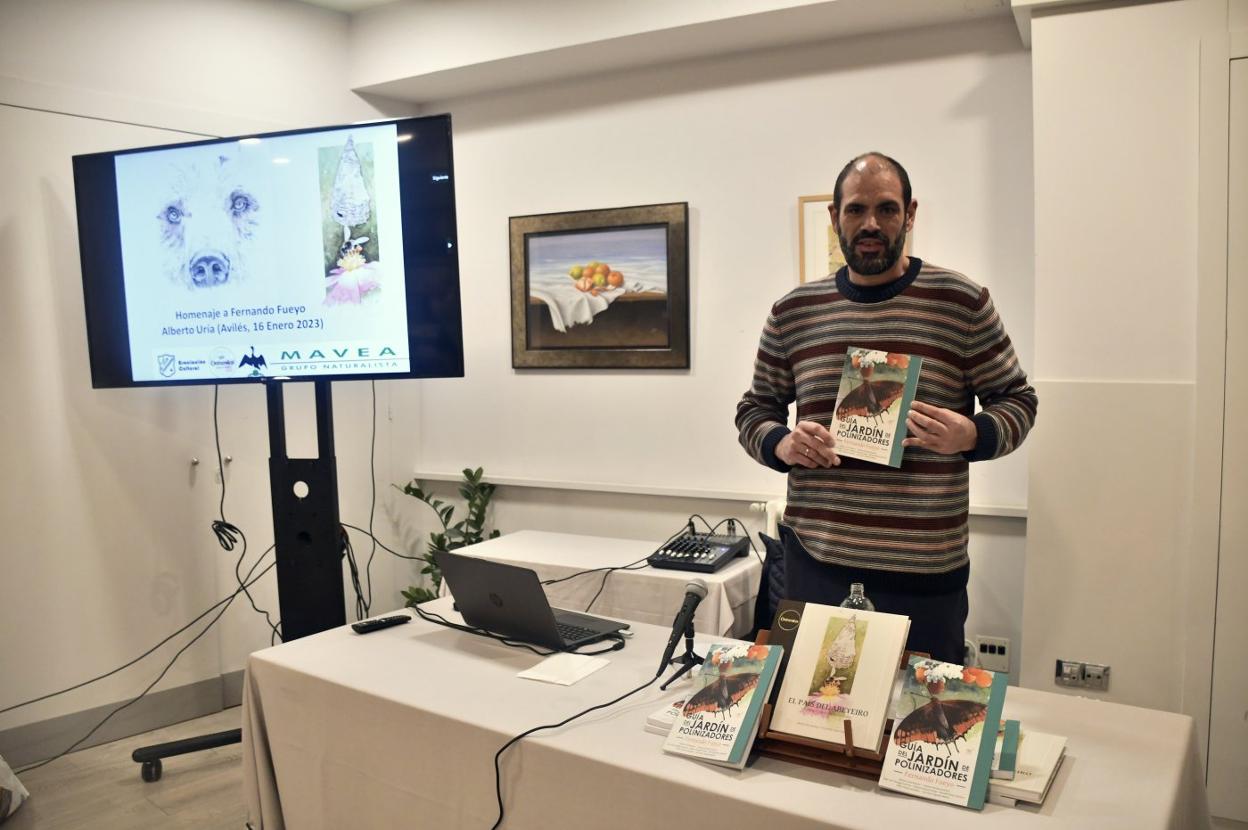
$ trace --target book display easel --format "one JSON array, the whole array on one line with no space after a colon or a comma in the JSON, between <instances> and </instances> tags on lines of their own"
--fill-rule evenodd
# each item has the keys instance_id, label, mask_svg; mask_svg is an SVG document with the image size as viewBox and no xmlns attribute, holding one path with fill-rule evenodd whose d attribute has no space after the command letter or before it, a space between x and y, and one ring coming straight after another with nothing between
<instances>
[{"instance_id":1,"label":"book display easel","mask_svg":"<svg viewBox=\"0 0 1248 830\"><path fill-rule=\"evenodd\" d=\"M892 734L893 721L887 720L879 746L873 748L859 747L854 744L852 723L846 722L844 726L845 740L844 744L823 741L771 730L772 704L764 704L754 748L761 754L816 768L825 769L878 781L881 773L885 747ZM770 636L769 630L762 630L755 641L760 644L767 644ZM912 653L904 652L901 665L907 664Z\"/></svg>"},{"instance_id":2,"label":"book display easel","mask_svg":"<svg viewBox=\"0 0 1248 830\"><path fill-rule=\"evenodd\" d=\"M840 772L878 781L882 769L883 753L878 748L874 751L855 747L852 738L852 724L845 724L846 743L842 745L825 742L770 730L771 704L766 704L759 725L759 733L754 745L760 754L812 767ZM892 723L888 721L881 746L890 738Z\"/></svg>"}]
</instances>

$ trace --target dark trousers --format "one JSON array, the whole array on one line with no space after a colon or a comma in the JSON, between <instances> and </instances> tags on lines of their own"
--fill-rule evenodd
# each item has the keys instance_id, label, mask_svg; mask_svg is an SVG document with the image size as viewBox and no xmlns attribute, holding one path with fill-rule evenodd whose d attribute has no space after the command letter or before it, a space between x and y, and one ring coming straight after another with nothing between
<instances>
[{"instance_id":1,"label":"dark trousers","mask_svg":"<svg viewBox=\"0 0 1248 830\"><path fill-rule=\"evenodd\" d=\"M965 661L964 628L969 606L965 587L947 593L927 594L901 590L890 586L872 585L869 572L854 574L846 569L820 562L810 556L790 529L782 525L780 531L784 552L784 597L789 599L837 606L849 594L851 582L864 582L864 594L871 600L876 611L903 615L912 619L906 648L912 651L924 652L938 660L959 664Z\"/></svg>"}]
</instances>

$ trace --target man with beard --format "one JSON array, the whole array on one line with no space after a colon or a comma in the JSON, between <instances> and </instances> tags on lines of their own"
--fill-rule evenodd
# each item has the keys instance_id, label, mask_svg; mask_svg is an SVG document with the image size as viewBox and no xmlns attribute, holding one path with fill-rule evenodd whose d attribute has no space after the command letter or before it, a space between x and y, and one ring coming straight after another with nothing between
<instances>
[{"instance_id":1,"label":"man with beard","mask_svg":"<svg viewBox=\"0 0 1248 830\"><path fill-rule=\"evenodd\" d=\"M787 503L782 528L784 597L836 606L859 581L877 610L911 617L909 648L949 662L963 663L969 560L967 555L968 463L1004 456L1020 445L1034 422L1038 404L987 291L963 275L903 253L918 210L906 171L896 160L874 151L851 160L837 177L830 212L847 265L825 280L797 287L773 306L762 333L751 386L737 406L736 421L741 444L754 459L788 475ZM900 469L839 457L829 429L847 350L851 346L921 356L923 361ZM788 429L788 406L796 401L796 427Z\"/></svg>"}]
</instances>

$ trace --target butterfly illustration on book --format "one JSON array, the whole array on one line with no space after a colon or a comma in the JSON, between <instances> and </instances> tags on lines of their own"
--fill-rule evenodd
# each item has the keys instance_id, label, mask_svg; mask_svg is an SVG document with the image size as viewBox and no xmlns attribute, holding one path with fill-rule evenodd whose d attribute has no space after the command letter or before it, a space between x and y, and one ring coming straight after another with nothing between
<instances>
[{"instance_id":1,"label":"butterfly illustration on book","mask_svg":"<svg viewBox=\"0 0 1248 830\"><path fill-rule=\"evenodd\" d=\"M835 416L840 420L850 416L866 417L878 421L903 395L906 388L903 382L871 379L876 362L885 362L889 366L905 370L909 363L909 357L905 355L875 351L861 351L848 355L852 366L862 378L862 383L847 394L837 407Z\"/></svg>"},{"instance_id":2,"label":"butterfly illustration on book","mask_svg":"<svg viewBox=\"0 0 1248 830\"><path fill-rule=\"evenodd\" d=\"M986 704L971 700L959 699L943 701L933 696L931 701L906 715L894 729L893 741L900 746L907 746L912 743L923 742L945 747L947 752L960 739L966 740L966 734L977 724L986 720Z\"/></svg>"},{"instance_id":3,"label":"butterfly illustration on book","mask_svg":"<svg viewBox=\"0 0 1248 830\"><path fill-rule=\"evenodd\" d=\"M863 383L849 393L837 408L836 415L839 420L851 416L867 417L879 421L884 414L904 394L904 384L894 381L872 381L864 379Z\"/></svg>"},{"instance_id":4,"label":"butterfly illustration on book","mask_svg":"<svg viewBox=\"0 0 1248 830\"><path fill-rule=\"evenodd\" d=\"M707 712L724 716L729 712L734 705L738 705L757 685L760 677L759 673L740 673L729 675L722 675L691 696L684 706L682 715L687 716L700 712Z\"/></svg>"}]
</instances>

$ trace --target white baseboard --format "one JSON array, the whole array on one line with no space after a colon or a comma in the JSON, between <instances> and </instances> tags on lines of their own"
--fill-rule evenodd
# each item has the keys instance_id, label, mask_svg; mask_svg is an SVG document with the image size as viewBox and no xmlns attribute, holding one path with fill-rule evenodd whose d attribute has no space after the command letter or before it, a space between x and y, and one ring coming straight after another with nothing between
<instances>
[{"instance_id":1,"label":"white baseboard","mask_svg":"<svg viewBox=\"0 0 1248 830\"><path fill-rule=\"evenodd\" d=\"M82 749L144 733L156 729L217 712L241 704L244 672L239 670L218 677L150 694L114 716L77 749ZM0 731L0 754L11 767L18 768L53 757L77 741L124 701L114 703Z\"/></svg>"}]
</instances>

